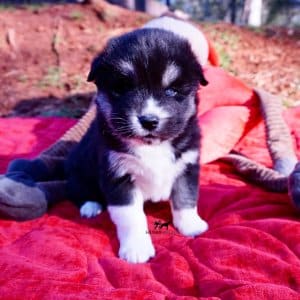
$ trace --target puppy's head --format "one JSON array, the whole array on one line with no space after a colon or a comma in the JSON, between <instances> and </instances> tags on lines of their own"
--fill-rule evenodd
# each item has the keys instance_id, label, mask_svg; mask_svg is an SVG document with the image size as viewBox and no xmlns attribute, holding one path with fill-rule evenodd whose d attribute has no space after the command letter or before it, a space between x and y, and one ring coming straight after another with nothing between
<instances>
[{"instance_id":1,"label":"puppy's head","mask_svg":"<svg viewBox=\"0 0 300 300\"><path fill-rule=\"evenodd\" d=\"M136 140L148 143L173 139L183 131L188 121L197 112L196 93L199 84L206 86L207 82L203 75L202 70L187 41L168 31L157 29L140 29L111 40L101 54L95 58L88 76L88 81L94 81L98 88L98 106L114 133L123 138Z\"/></svg>"}]
</instances>

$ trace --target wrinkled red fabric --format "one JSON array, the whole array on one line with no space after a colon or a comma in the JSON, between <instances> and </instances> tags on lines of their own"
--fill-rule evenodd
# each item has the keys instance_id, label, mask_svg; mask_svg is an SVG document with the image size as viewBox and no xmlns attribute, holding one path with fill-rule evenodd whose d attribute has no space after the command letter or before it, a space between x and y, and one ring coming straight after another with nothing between
<instances>
[{"instance_id":1,"label":"wrinkled red fabric","mask_svg":"<svg viewBox=\"0 0 300 300\"><path fill-rule=\"evenodd\" d=\"M210 84L199 92L201 100L200 107L203 136L202 162L207 162L202 166L200 195L198 208L201 216L208 221L210 229L197 238L188 238L178 234L172 225L167 228L155 229L155 221L167 222L171 220L169 203L147 203L145 207L149 228L157 255L146 264L130 264L117 258L118 244L115 228L106 212L91 220L81 219L77 208L67 200L50 209L49 213L38 219L25 222L0 220L0 299L282 299L300 299L300 232L299 215L290 204L288 195L268 192L247 182L237 174L231 166L214 160L234 148L243 152L252 158L267 165L272 164L266 148L264 127L260 119L256 98L252 91L236 79L215 68L205 70ZM14 119L0 119L0 171L4 172L9 161L17 157L33 157L48 146L73 124L74 120L55 118ZM285 117L291 129L296 148L300 150L300 108L285 111Z\"/></svg>"}]
</instances>

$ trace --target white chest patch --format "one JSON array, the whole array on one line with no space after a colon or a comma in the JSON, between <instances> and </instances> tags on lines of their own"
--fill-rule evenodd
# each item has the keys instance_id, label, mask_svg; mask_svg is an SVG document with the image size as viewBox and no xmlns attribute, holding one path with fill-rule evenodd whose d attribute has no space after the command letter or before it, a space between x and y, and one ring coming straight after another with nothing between
<instances>
[{"instance_id":1,"label":"white chest patch","mask_svg":"<svg viewBox=\"0 0 300 300\"><path fill-rule=\"evenodd\" d=\"M180 158L176 160L172 147L169 142L163 142L163 143L152 145L141 144L134 147L134 155L115 153L117 152L111 152L110 157L114 169L118 172L119 176L123 176L127 173L131 174L133 180L134 180L136 188L141 191L144 200L150 200L156 202L169 199L173 185L176 179L184 170L188 163L196 163L198 159L198 152L194 150L190 150L182 154Z\"/></svg>"},{"instance_id":2,"label":"white chest patch","mask_svg":"<svg viewBox=\"0 0 300 300\"><path fill-rule=\"evenodd\" d=\"M174 154L169 143L162 143L158 145L141 145L136 147L135 153L139 158L141 165L143 165L145 169L143 176L138 176L136 179L136 185L142 192L145 200L151 200L155 202L168 199L170 195L173 184L176 178L180 172L176 163Z\"/></svg>"},{"instance_id":3,"label":"white chest patch","mask_svg":"<svg viewBox=\"0 0 300 300\"><path fill-rule=\"evenodd\" d=\"M180 159L176 160L172 147L169 142L164 142L157 145L140 145L135 148L135 155L137 156L141 166L139 174L135 174L134 178L137 188L141 190L144 200L150 200L154 202L157 202L161 200L169 200L173 185L176 179L184 170L187 163L197 163L198 155L197 151L188 151L183 154Z\"/></svg>"}]
</instances>

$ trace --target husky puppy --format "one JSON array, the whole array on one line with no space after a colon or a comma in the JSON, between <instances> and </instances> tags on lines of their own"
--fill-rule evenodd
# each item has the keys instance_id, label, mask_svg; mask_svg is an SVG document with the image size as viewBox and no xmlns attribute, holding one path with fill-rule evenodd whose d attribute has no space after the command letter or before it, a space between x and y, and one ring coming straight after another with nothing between
<instances>
[{"instance_id":1,"label":"husky puppy","mask_svg":"<svg viewBox=\"0 0 300 300\"><path fill-rule=\"evenodd\" d=\"M67 175L69 196L80 208L81 215L85 217L94 217L106 207L113 222L116 226L117 234L120 244L119 257L131 263L145 262L156 254L148 230L146 217L143 210L143 203L148 200L155 202L170 199L174 226L185 236L195 236L203 232L208 228L207 223L197 215L200 133L197 116L198 101L196 94L199 85L205 86L207 82L203 75L201 67L187 40L167 30L154 28L142 28L110 40L102 52L94 59L87 81L93 81L98 88L97 99L97 116L86 134L70 155L65 166Z\"/></svg>"}]
</instances>

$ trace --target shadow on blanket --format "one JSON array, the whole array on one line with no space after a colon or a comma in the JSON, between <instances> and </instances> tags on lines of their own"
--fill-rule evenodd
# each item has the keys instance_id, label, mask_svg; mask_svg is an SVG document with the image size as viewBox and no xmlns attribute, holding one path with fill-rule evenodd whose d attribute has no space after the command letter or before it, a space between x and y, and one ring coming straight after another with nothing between
<instances>
[{"instance_id":1,"label":"shadow on blanket","mask_svg":"<svg viewBox=\"0 0 300 300\"><path fill-rule=\"evenodd\" d=\"M78 118L82 116L86 111L93 97L94 93L77 93L63 98L55 97L56 96L39 97L27 99L23 99L19 101L12 109L10 113L5 116L6 117L22 116L23 117L43 116L47 117L54 116L67 117Z\"/></svg>"}]
</instances>

